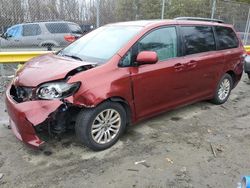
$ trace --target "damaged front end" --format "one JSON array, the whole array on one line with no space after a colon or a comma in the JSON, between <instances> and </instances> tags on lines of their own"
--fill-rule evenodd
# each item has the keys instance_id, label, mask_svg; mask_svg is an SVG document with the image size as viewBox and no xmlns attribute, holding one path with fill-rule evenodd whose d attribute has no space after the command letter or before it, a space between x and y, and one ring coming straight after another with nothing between
<instances>
[{"instance_id":1,"label":"damaged front end","mask_svg":"<svg viewBox=\"0 0 250 188\"><path fill-rule=\"evenodd\" d=\"M26 84L31 86L27 87L24 81L27 80L27 74L23 74L28 68L24 72L20 72L7 89L6 94L6 105L7 111L10 117L10 124L13 132L19 140L35 148L41 147L45 143L43 138L45 138L43 133L45 132L49 135L59 135L63 133L68 129L74 128L74 121L76 116L80 109L80 108L72 104L72 96L77 92L81 85L81 82L67 83L68 79L78 73L95 67L89 64L85 66L75 67L67 71L64 75L62 79L54 79L57 81L48 81L44 83L38 84L35 86L31 84ZM36 84L40 78L33 78ZM31 82L32 78L29 78L27 82Z\"/></svg>"},{"instance_id":2,"label":"damaged front end","mask_svg":"<svg viewBox=\"0 0 250 188\"><path fill-rule=\"evenodd\" d=\"M34 94L36 89L17 87L12 85L7 89L6 96L6 105L8 113L10 117L10 124L13 131L17 138L27 144L33 147L39 147L45 143L41 138L45 138L43 133L47 133L50 135L59 135L63 133L68 129L73 128L73 124L77 113L80 109L72 104L63 99L53 100L44 100L37 98L37 94Z\"/></svg>"},{"instance_id":3,"label":"damaged front end","mask_svg":"<svg viewBox=\"0 0 250 188\"><path fill-rule=\"evenodd\" d=\"M61 137L62 134L69 130L73 130L74 128L76 116L81 109L69 103L63 102L55 111L48 115L48 116L45 121L35 126L34 127L35 131L39 138L43 140L47 140L49 135L49 137Z\"/></svg>"}]
</instances>

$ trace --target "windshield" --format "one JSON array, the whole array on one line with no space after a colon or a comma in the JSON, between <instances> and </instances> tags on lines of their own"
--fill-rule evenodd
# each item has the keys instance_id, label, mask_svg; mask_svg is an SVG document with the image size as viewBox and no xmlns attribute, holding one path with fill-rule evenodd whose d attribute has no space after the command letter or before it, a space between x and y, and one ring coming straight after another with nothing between
<instances>
[{"instance_id":1,"label":"windshield","mask_svg":"<svg viewBox=\"0 0 250 188\"><path fill-rule=\"evenodd\" d=\"M76 57L80 60L100 63L104 63L117 53L124 45L142 29L142 27L136 26L105 26L97 29L84 36L78 40L62 50L58 55L76 58Z\"/></svg>"}]
</instances>

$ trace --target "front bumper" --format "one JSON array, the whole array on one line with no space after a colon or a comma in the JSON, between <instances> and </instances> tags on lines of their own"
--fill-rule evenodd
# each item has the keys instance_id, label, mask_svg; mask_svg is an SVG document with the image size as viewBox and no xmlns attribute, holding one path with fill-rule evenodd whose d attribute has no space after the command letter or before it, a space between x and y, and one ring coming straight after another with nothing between
<instances>
[{"instance_id":1,"label":"front bumper","mask_svg":"<svg viewBox=\"0 0 250 188\"><path fill-rule=\"evenodd\" d=\"M10 94L10 87L9 87L6 92L6 96L5 100L7 111L9 115L10 119L10 124L13 132L18 139L22 141L26 144L32 147L37 148L43 145L44 143L36 134L34 127L40 124L46 120L52 112L53 113L62 103L62 102L58 100L48 101L50 100L41 100L18 103L14 100Z\"/></svg>"}]
</instances>

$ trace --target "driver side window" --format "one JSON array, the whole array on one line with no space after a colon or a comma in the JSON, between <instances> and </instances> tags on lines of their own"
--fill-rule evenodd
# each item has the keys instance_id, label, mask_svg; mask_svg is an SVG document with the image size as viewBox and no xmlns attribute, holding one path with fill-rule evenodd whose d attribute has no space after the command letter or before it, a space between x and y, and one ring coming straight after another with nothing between
<instances>
[{"instance_id":1,"label":"driver side window","mask_svg":"<svg viewBox=\"0 0 250 188\"><path fill-rule=\"evenodd\" d=\"M169 59L177 57L177 36L176 27L172 26L174 27L167 27L158 29L151 31L145 36L141 39L135 44L133 46L127 53L123 58L120 63L120 66L124 67L133 66L134 63L139 52L144 51L154 51L157 53L159 61L163 61Z\"/></svg>"},{"instance_id":2,"label":"driver side window","mask_svg":"<svg viewBox=\"0 0 250 188\"><path fill-rule=\"evenodd\" d=\"M168 27L159 29L153 31L147 35L141 40L138 43L138 53L142 51L154 51L157 53L159 61L161 61L176 57L177 55L177 39L176 28L174 27Z\"/></svg>"}]
</instances>

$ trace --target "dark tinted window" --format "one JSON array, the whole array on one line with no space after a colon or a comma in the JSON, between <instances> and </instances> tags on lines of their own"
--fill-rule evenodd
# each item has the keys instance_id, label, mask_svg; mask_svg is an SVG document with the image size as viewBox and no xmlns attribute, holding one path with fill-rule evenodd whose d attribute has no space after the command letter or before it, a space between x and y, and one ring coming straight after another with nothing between
<instances>
[{"instance_id":1,"label":"dark tinted window","mask_svg":"<svg viewBox=\"0 0 250 188\"><path fill-rule=\"evenodd\" d=\"M218 45L218 49L221 50L225 49L234 48L238 47L239 42L237 38L235 33L234 32L231 28L223 27L216 26L215 28L215 32L217 37Z\"/></svg>"},{"instance_id":2,"label":"dark tinted window","mask_svg":"<svg viewBox=\"0 0 250 188\"><path fill-rule=\"evenodd\" d=\"M37 24L29 24L27 25L23 25L23 36L33 36L40 35L41 33L41 29L39 25Z\"/></svg>"},{"instance_id":3,"label":"dark tinted window","mask_svg":"<svg viewBox=\"0 0 250 188\"><path fill-rule=\"evenodd\" d=\"M46 25L45 23L46 27L50 33L70 33L70 30L67 24L65 23L46 23Z\"/></svg>"},{"instance_id":4,"label":"dark tinted window","mask_svg":"<svg viewBox=\"0 0 250 188\"><path fill-rule=\"evenodd\" d=\"M82 30L81 30L80 26L79 26L75 24L68 24L70 29L71 33L76 34L82 34Z\"/></svg>"},{"instance_id":5,"label":"dark tinted window","mask_svg":"<svg viewBox=\"0 0 250 188\"><path fill-rule=\"evenodd\" d=\"M215 40L214 37L212 27L204 26L185 26L180 28L182 29L183 40L185 48L185 54L187 55L192 54L199 53L203 52L216 50Z\"/></svg>"}]
</instances>

